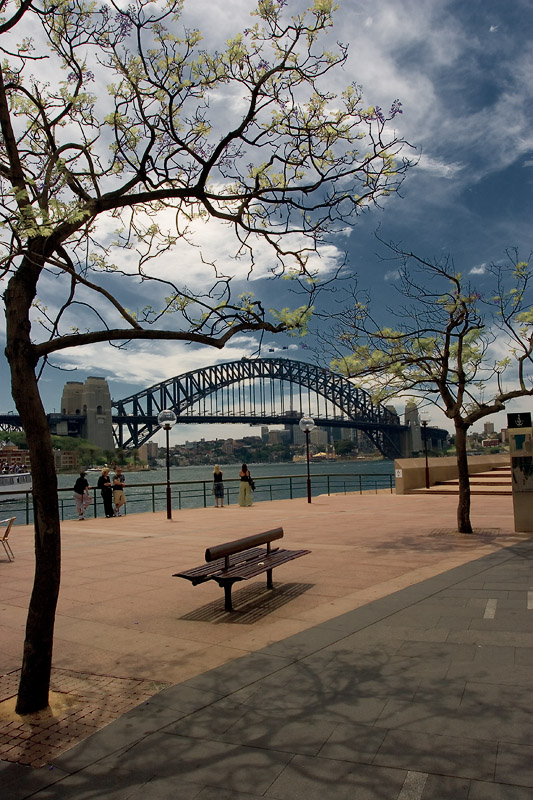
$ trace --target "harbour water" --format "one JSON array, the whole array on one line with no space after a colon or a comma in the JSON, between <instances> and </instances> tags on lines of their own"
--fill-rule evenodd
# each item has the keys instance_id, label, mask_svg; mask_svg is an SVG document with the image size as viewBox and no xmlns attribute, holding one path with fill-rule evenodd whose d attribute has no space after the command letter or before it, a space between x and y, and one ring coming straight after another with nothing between
<instances>
[{"instance_id":1,"label":"harbour water","mask_svg":"<svg viewBox=\"0 0 533 800\"><path fill-rule=\"evenodd\" d=\"M310 463L311 491L313 496L326 493L372 491L394 486L394 462L385 460L320 462ZM254 502L303 497L307 495L307 468L306 463L288 463L248 464L256 485ZM212 491L212 465L171 467L170 476L173 509L203 507L213 504ZM166 468L125 473L127 503L124 511L128 514L163 510L166 506ZM58 474L59 499L62 519L71 519L76 517L71 491L78 473ZM225 500L226 504L236 504L239 488L239 464L219 464L224 476ZM17 524L32 523L31 499L28 503L24 498L18 501L0 504L0 516L17 515ZM86 513L86 517L103 516L101 494L95 489L99 473L91 472L87 475L91 488L92 502Z\"/></svg>"}]
</instances>

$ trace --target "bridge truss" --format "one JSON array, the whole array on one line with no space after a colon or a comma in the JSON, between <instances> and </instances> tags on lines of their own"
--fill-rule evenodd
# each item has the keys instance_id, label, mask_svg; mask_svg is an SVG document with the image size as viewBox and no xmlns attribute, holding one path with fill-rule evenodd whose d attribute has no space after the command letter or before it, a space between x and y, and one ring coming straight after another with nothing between
<instances>
[{"instance_id":1,"label":"bridge truss","mask_svg":"<svg viewBox=\"0 0 533 800\"><path fill-rule=\"evenodd\" d=\"M191 371L162 382L124 399L112 402L115 441L117 446L126 449L140 446L159 430L157 416L163 409L172 409L181 423L205 423L296 424L303 415L311 415L319 426L353 427L364 431L384 456L394 459L402 455L401 433L405 428L399 422L398 416L382 405L373 403L368 392L355 386L348 380L327 370L308 363L282 358L256 358L224 363Z\"/></svg>"}]
</instances>

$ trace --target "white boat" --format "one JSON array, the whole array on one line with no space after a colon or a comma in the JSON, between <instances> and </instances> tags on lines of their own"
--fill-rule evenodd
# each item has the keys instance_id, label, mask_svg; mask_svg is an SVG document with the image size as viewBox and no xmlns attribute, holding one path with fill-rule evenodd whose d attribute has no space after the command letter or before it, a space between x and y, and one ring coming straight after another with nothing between
<instances>
[{"instance_id":1,"label":"white boat","mask_svg":"<svg viewBox=\"0 0 533 800\"><path fill-rule=\"evenodd\" d=\"M32 491L32 477L30 472L21 472L19 473L8 473L0 474L0 501L11 499L23 499L23 494L14 494L14 492Z\"/></svg>"}]
</instances>

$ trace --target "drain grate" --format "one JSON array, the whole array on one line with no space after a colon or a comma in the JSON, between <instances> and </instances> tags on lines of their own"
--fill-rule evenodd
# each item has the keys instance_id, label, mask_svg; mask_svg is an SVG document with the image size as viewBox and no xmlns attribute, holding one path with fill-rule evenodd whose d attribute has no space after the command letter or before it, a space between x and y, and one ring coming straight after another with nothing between
<instances>
[{"instance_id":1,"label":"drain grate","mask_svg":"<svg viewBox=\"0 0 533 800\"><path fill-rule=\"evenodd\" d=\"M471 534L460 533L454 528L433 529L428 535L432 537L453 537L468 538L473 536L478 537L494 537L500 534L500 528L473 529Z\"/></svg>"}]
</instances>

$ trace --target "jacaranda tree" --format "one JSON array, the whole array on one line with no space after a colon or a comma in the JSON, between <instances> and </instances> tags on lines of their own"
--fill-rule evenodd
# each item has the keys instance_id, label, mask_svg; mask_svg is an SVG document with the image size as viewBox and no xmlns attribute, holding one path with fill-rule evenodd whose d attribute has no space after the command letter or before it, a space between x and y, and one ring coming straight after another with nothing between
<instances>
[{"instance_id":1,"label":"jacaranda tree","mask_svg":"<svg viewBox=\"0 0 533 800\"><path fill-rule=\"evenodd\" d=\"M359 212L396 189L408 164L400 154L405 144L391 129L390 122L401 110L397 101L388 113L364 105L360 88L354 83L338 94L331 90L348 54L344 44L325 50L333 26L331 0L317 0L305 14L291 17L284 1L260 0L249 27L213 52L203 47L200 31L182 27L183 0L134 0L127 6L108 0L2 0L0 99L1 270L7 329L6 353L11 372L12 393L27 436L33 476L36 569L27 625L17 711L24 714L47 707L51 670L54 620L60 582L60 528L53 454L37 380L44 366L60 351L88 344L145 340L178 340L221 348L237 334L265 330L273 333L306 325L317 283L308 261L335 232L345 228ZM197 233L214 221L232 230L236 264L246 263L249 274L268 249L271 274L300 279L310 293L303 307L268 312L251 292L234 293L230 266L212 262L209 280L199 291L182 256L169 271L166 255L188 243L195 260L202 247ZM126 300L134 293L150 300L134 312Z\"/></svg>"},{"instance_id":2,"label":"jacaranda tree","mask_svg":"<svg viewBox=\"0 0 533 800\"><path fill-rule=\"evenodd\" d=\"M450 256L437 261L426 260L391 244L392 251L399 260L397 302L385 312L389 324L383 325L383 307L374 307L369 297L355 290L347 304L335 314L333 325L329 319L329 341L334 342L332 368L371 388L374 398L380 402L407 395L437 406L454 424L459 486L457 517L458 532L472 533L470 514L470 486L467 456L467 433L471 426L481 419L505 409L507 403L518 398L533 395L533 264L520 259L516 251L508 251L503 259L488 267L476 286L455 267Z\"/></svg>"}]
</instances>

